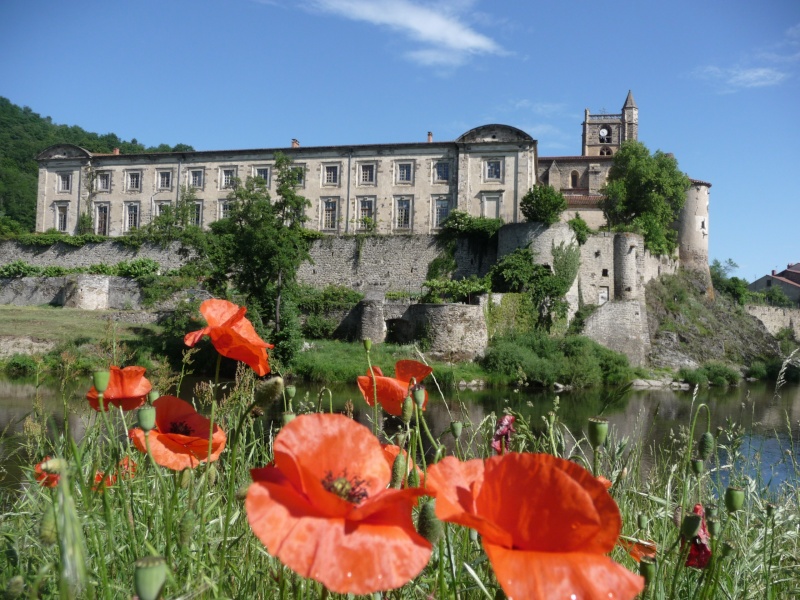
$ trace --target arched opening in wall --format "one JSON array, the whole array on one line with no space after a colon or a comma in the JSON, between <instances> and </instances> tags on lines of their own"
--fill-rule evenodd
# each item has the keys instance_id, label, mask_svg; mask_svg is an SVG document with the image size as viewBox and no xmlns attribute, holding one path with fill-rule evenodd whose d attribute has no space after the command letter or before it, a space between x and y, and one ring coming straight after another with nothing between
<instances>
[{"instance_id":1,"label":"arched opening in wall","mask_svg":"<svg viewBox=\"0 0 800 600\"><path fill-rule=\"evenodd\" d=\"M598 132L598 139L600 143L612 143L612 131L610 125L601 125L601 126Z\"/></svg>"},{"instance_id":2,"label":"arched opening in wall","mask_svg":"<svg viewBox=\"0 0 800 600\"><path fill-rule=\"evenodd\" d=\"M612 151L611 149L607 147L603 147L600 151L600 156L610 156L612 155Z\"/></svg>"},{"instance_id":3,"label":"arched opening in wall","mask_svg":"<svg viewBox=\"0 0 800 600\"><path fill-rule=\"evenodd\" d=\"M398 318L396 319L390 319L386 320L386 326L387 330L386 339L386 343L407 344L414 342L415 329L412 323L405 319Z\"/></svg>"},{"instance_id":4,"label":"arched opening in wall","mask_svg":"<svg viewBox=\"0 0 800 600\"><path fill-rule=\"evenodd\" d=\"M571 188L575 188L579 187L579 175L578 171L574 170L571 172L570 179L570 186Z\"/></svg>"}]
</instances>

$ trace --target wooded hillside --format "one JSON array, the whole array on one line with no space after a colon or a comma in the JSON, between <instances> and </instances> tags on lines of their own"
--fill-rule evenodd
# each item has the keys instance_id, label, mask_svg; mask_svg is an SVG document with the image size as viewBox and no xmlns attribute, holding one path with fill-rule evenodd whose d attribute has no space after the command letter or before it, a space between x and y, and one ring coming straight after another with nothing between
<instances>
[{"instance_id":1,"label":"wooded hillside","mask_svg":"<svg viewBox=\"0 0 800 600\"><path fill-rule=\"evenodd\" d=\"M35 219L38 165L35 158L42 150L57 143L72 143L93 152L109 153L118 147L123 154L147 152L193 151L192 147L184 143L171 146L164 144L153 147L146 147L134 138L130 141L121 140L115 133L101 134L84 131L81 127L55 124L50 117L42 117L27 107L20 107L0 96L0 233L17 229L32 231L35 225Z\"/></svg>"}]
</instances>

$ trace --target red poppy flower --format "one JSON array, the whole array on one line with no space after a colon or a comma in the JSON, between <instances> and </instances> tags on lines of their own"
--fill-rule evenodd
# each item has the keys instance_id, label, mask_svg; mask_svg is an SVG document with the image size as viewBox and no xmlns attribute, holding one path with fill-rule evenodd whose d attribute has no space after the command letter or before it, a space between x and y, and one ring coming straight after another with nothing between
<instances>
[{"instance_id":1,"label":"red poppy flower","mask_svg":"<svg viewBox=\"0 0 800 600\"><path fill-rule=\"evenodd\" d=\"M378 401L390 415L401 416L403 402L409 395L409 387L410 381L413 377L418 384L426 377L432 373L432 368L420 362L411 360L401 360L395 364L395 378L384 376L381 369L376 366L372 366L376 387ZM373 407L375 395L373 385L373 377L368 371L367 375L357 377L357 384L367 404ZM428 394L426 389L423 409L427 406Z\"/></svg>"},{"instance_id":2,"label":"red poppy flower","mask_svg":"<svg viewBox=\"0 0 800 600\"><path fill-rule=\"evenodd\" d=\"M690 546L689 551L685 565L688 567L694 567L700 569L705 569L711 559L711 552L710 539L706 524L705 513L703 506L697 503L694 507L693 512L701 517L701 525L697 535L689 542ZM686 545L686 540L682 535L681 542L681 549Z\"/></svg>"},{"instance_id":3,"label":"red poppy flower","mask_svg":"<svg viewBox=\"0 0 800 600\"><path fill-rule=\"evenodd\" d=\"M553 598L632 599L643 589L644 581L606 556L614 547L621 529L620 511L602 484L587 471L575 463L549 455L510 453L483 461L479 459L462 462L449 456L428 469L427 486L436 493L436 515L441 519L470 527L481 533L484 548L501 586L510 600L548 600Z\"/></svg>"},{"instance_id":4,"label":"red poppy flower","mask_svg":"<svg viewBox=\"0 0 800 600\"><path fill-rule=\"evenodd\" d=\"M377 438L364 426L342 415L334 414L308 414L297 417L283 428L274 440L274 465L250 471L254 481L248 489L245 506L250 527L270 553L299 575L319 581L330 591L360 595L399 587L416 577L429 561L431 545L415 531L411 515L413 503L425 491L420 488L398 490L387 488L391 478L391 466Z\"/></svg>"},{"instance_id":5,"label":"red poppy flower","mask_svg":"<svg viewBox=\"0 0 800 600\"><path fill-rule=\"evenodd\" d=\"M245 318L246 308L222 299L210 299L203 302L200 307L200 312L205 318L208 326L200 330L188 333L184 337L185 344L190 347L195 346L205 334L209 336L216 350L223 356L243 362L252 368L258 376L263 376L270 372L266 349L274 347L267 343L259 337L250 321Z\"/></svg>"},{"instance_id":6,"label":"red poppy flower","mask_svg":"<svg viewBox=\"0 0 800 600\"><path fill-rule=\"evenodd\" d=\"M106 487L113 486L117 481L117 473L112 473L106 476L104 472L98 470L95 474L93 486L92 487L93 491L101 491ZM120 461L117 471L122 478L129 478L134 476L136 471L137 466L135 462L126 457Z\"/></svg>"},{"instance_id":7,"label":"red poppy flower","mask_svg":"<svg viewBox=\"0 0 800 600\"><path fill-rule=\"evenodd\" d=\"M513 425L515 421L515 417L512 415L504 415L501 419L495 432L491 445L492 449L498 454L504 454L508 449L511 443L511 437L515 430Z\"/></svg>"},{"instance_id":8,"label":"red poppy flower","mask_svg":"<svg viewBox=\"0 0 800 600\"><path fill-rule=\"evenodd\" d=\"M109 367L110 375L108 387L103 395L104 406L113 405L127 411L138 408L145 403L147 395L152 389L151 383L144 376L145 368L136 366L129 366L122 369L116 366ZM100 411L98 393L93 385L86 396L91 407L96 411Z\"/></svg>"},{"instance_id":9,"label":"red poppy flower","mask_svg":"<svg viewBox=\"0 0 800 600\"><path fill-rule=\"evenodd\" d=\"M620 537L618 543L636 562L640 562L642 558L646 558L655 559L657 554L657 546L655 542Z\"/></svg>"},{"instance_id":10,"label":"red poppy flower","mask_svg":"<svg viewBox=\"0 0 800 600\"><path fill-rule=\"evenodd\" d=\"M35 473L35 478L42 486L52 488L58 484L60 477L58 473L45 472L42 467L46 462L50 460L50 456L46 456L42 461L35 465L34 469Z\"/></svg>"},{"instance_id":11,"label":"red poppy flower","mask_svg":"<svg viewBox=\"0 0 800 600\"><path fill-rule=\"evenodd\" d=\"M214 424L212 433L209 419L197 413L190 403L173 396L163 396L152 403L156 410L156 427L147 433L151 453L156 463L172 470L178 470L197 467L201 462L217 460L226 444L226 434L218 425ZM144 431L138 428L129 430L129 436L138 450L147 453L147 448ZM211 453L209 456L209 438L211 438Z\"/></svg>"}]
</instances>

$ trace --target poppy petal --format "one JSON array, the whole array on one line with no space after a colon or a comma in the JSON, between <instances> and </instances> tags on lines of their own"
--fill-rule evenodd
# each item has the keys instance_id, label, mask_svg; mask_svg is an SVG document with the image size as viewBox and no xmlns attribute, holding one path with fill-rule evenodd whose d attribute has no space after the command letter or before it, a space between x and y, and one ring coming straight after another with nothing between
<instances>
[{"instance_id":1,"label":"poppy petal","mask_svg":"<svg viewBox=\"0 0 800 600\"><path fill-rule=\"evenodd\" d=\"M373 378L370 376L359 376L357 379L358 386L364 398L368 405L373 406L375 394L374 389L377 389L377 394L378 400L382 407L391 415L398 416L402 415L402 406L403 402L408 395L408 384L389 377L377 376L374 379L375 387L373 388Z\"/></svg>"},{"instance_id":2,"label":"poppy petal","mask_svg":"<svg viewBox=\"0 0 800 600\"><path fill-rule=\"evenodd\" d=\"M122 369L113 365L109 369L109 381L108 386L103 396L106 409L109 405L119 407L126 411L138 408L145 403L147 394L152 390L151 383L144 377L145 367L131 366ZM93 385L86 396L91 407L96 411L100 411L99 396L97 391Z\"/></svg>"},{"instance_id":3,"label":"poppy petal","mask_svg":"<svg viewBox=\"0 0 800 600\"><path fill-rule=\"evenodd\" d=\"M509 600L549 600L553 598L569 598L631 600L644 589L644 578L632 573L605 555L573 552L561 553L512 550L483 541L484 548L500 584Z\"/></svg>"},{"instance_id":4,"label":"poppy petal","mask_svg":"<svg viewBox=\"0 0 800 600\"><path fill-rule=\"evenodd\" d=\"M413 378L419 383L434 371L432 368L420 362L412 360L400 360L395 365L395 378L402 382L409 382Z\"/></svg>"},{"instance_id":5,"label":"poppy petal","mask_svg":"<svg viewBox=\"0 0 800 600\"><path fill-rule=\"evenodd\" d=\"M340 593L364 594L400 587L419 574L428 562L431 550L429 544L414 531L409 512L404 513L403 521L398 523L368 520L355 523L342 519L321 517L316 507L294 488L288 479L267 477L250 485L245 503L249 523L254 532L272 555L276 556L287 566L300 575L320 582L333 592Z\"/></svg>"},{"instance_id":6,"label":"poppy petal","mask_svg":"<svg viewBox=\"0 0 800 600\"><path fill-rule=\"evenodd\" d=\"M234 316L240 311L240 307L233 303L223 299L209 299L200 304L199 310L210 327L217 327L222 325Z\"/></svg>"}]
</instances>

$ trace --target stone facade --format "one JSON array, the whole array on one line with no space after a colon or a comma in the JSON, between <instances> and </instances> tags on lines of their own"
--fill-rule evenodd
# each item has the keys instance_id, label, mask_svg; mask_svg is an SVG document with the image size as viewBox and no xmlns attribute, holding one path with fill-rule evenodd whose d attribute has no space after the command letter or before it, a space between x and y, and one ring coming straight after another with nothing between
<instances>
[{"instance_id":1,"label":"stone facade","mask_svg":"<svg viewBox=\"0 0 800 600\"><path fill-rule=\"evenodd\" d=\"M646 366L651 346L651 342L647 323L647 315L644 301L634 300L625 300L606 304L599 307L586 321L583 334L603 345L611 349L626 355L633 366Z\"/></svg>"},{"instance_id":2,"label":"stone facade","mask_svg":"<svg viewBox=\"0 0 800 600\"><path fill-rule=\"evenodd\" d=\"M771 335L775 335L784 329L792 329L795 340L800 340L800 309L792 309L755 305L747 305L746 309L748 313L760 321Z\"/></svg>"}]
</instances>

